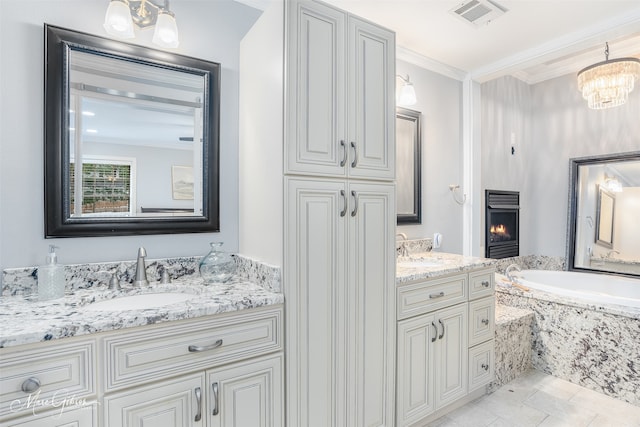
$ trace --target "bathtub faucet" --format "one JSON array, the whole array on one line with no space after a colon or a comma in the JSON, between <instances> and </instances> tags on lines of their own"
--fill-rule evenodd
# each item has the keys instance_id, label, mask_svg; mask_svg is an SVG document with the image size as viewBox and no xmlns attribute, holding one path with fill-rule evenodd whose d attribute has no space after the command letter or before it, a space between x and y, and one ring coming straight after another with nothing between
<instances>
[{"instance_id":1,"label":"bathtub faucet","mask_svg":"<svg viewBox=\"0 0 640 427\"><path fill-rule=\"evenodd\" d=\"M609 259L614 258L613 255L614 253L619 255L620 253L620 252L616 250L612 250L608 252L605 258L605 259Z\"/></svg>"},{"instance_id":2,"label":"bathtub faucet","mask_svg":"<svg viewBox=\"0 0 640 427\"><path fill-rule=\"evenodd\" d=\"M522 270L518 264L511 264L506 268L505 273L506 277L512 282L514 282L517 280L511 274L513 270L517 270L519 272Z\"/></svg>"}]
</instances>

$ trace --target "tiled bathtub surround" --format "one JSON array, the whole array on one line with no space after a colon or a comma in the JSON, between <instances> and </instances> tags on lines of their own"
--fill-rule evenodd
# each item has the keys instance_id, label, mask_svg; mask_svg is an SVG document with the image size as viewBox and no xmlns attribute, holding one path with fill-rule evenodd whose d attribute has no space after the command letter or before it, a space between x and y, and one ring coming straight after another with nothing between
<instances>
[{"instance_id":1,"label":"tiled bathtub surround","mask_svg":"<svg viewBox=\"0 0 640 427\"><path fill-rule=\"evenodd\" d=\"M495 324L495 379L488 387L492 391L520 376L531 368L532 330L534 319L534 313L530 310L500 305L496 305Z\"/></svg>"},{"instance_id":2,"label":"tiled bathtub surround","mask_svg":"<svg viewBox=\"0 0 640 427\"><path fill-rule=\"evenodd\" d=\"M640 406L640 362L638 346L640 342L640 311L620 306L595 305L534 290L524 292L516 288L505 286L500 280L496 280L496 296L498 304L527 309L534 311L532 364L534 368L635 405Z\"/></svg>"},{"instance_id":3,"label":"tiled bathtub surround","mask_svg":"<svg viewBox=\"0 0 640 427\"><path fill-rule=\"evenodd\" d=\"M68 291L92 288L96 286L108 284L113 274L117 275L122 283L130 283L134 280L136 264L135 260L118 262L65 265L66 287ZM159 281L163 272L167 270L172 280L182 280L192 278L198 278L198 263L202 257L184 257L167 259L149 260L146 265L146 271L149 282L155 282ZM237 275L242 278L264 287L274 292L281 292L281 273L279 267L271 266L236 254L234 258L237 263ZM2 296L29 295L37 293L37 267L7 269L2 272Z\"/></svg>"}]
</instances>

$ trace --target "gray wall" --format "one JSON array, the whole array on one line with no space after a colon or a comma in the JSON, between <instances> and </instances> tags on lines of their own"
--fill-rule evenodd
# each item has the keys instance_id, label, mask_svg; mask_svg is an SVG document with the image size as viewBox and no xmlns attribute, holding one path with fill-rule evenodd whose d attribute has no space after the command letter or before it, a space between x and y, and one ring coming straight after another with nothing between
<instances>
[{"instance_id":1,"label":"gray wall","mask_svg":"<svg viewBox=\"0 0 640 427\"><path fill-rule=\"evenodd\" d=\"M421 111L422 135L422 225L403 225L398 227L397 231L406 233L411 238L432 237L435 232L443 234L443 243L440 252L462 253L462 207L455 203L448 188L449 184L462 184L462 82L402 61L396 61L396 73L404 76L409 75L416 92L417 104L406 108ZM402 82L398 77L395 84L400 87Z\"/></svg>"},{"instance_id":2,"label":"gray wall","mask_svg":"<svg viewBox=\"0 0 640 427\"><path fill-rule=\"evenodd\" d=\"M42 264L49 244L59 245L59 260L64 264L134 259L138 246L145 246L150 258L198 255L208 253L210 241L224 241L227 250L238 251L238 80L239 42L259 14L256 10L229 0L205 1L187 0L171 3L180 31L181 45L175 52L222 63L221 120L221 233L91 238L44 239L43 200L43 23L51 24L104 36L102 25L108 2L103 0L1 0L0 6L0 268L9 268ZM141 34L131 42L151 47L151 30Z\"/></svg>"},{"instance_id":3,"label":"gray wall","mask_svg":"<svg viewBox=\"0 0 640 427\"><path fill-rule=\"evenodd\" d=\"M565 256L568 197L569 159L579 157L632 151L640 149L640 90L636 88L625 105L607 110L590 110L578 91L575 73L530 86L512 77L506 77L482 84L482 188L517 190L521 192L521 255L531 254L557 256ZM515 156L510 156L511 132L516 133Z\"/></svg>"}]
</instances>

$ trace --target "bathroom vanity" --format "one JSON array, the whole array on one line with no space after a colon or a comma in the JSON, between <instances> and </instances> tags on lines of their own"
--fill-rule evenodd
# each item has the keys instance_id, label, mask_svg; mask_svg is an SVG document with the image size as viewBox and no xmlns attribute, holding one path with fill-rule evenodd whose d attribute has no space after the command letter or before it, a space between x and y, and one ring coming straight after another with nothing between
<instances>
[{"instance_id":1,"label":"bathroom vanity","mask_svg":"<svg viewBox=\"0 0 640 427\"><path fill-rule=\"evenodd\" d=\"M0 424L8 426L131 426L135 425L176 426L283 425L283 296L250 283L236 283L227 286L205 287L193 299L160 307L115 312L92 309L91 304L99 304L80 291L49 303L17 298L6 298L0 303L4 313L11 314L11 326L4 324L0 352ZM194 293L199 287L186 285L184 290ZM160 288L147 290L159 292Z\"/></svg>"},{"instance_id":2,"label":"bathroom vanity","mask_svg":"<svg viewBox=\"0 0 640 427\"><path fill-rule=\"evenodd\" d=\"M439 253L427 253L399 261L397 269L396 293L397 309L397 353L396 410L397 426L421 425L437 418L457 407L486 393L485 389L494 377L494 330L495 320L494 269L492 260Z\"/></svg>"}]
</instances>

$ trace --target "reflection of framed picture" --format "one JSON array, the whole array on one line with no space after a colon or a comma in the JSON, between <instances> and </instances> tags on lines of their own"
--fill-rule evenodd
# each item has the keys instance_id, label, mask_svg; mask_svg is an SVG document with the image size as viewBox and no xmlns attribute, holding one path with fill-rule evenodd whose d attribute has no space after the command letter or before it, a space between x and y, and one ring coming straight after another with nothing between
<instances>
[{"instance_id":1,"label":"reflection of framed picture","mask_svg":"<svg viewBox=\"0 0 640 427\"><path fill-rule=\"evenodd\" d=\"M194 196L194 187L193 168L190 166L172 166L172 196L174 200L193 200Z\"/></svg>"},{"instance_id":2,"label":"reflection of framed picture","mask_svg":"<svg viewBox=\"0 0 640 427\"><path fill-rule=\"evenodd\" d=\"M596 231L596 243L609 248L613 247L614 220L615 206L615 198L614 194L607 191L599 186L597 210Z\"/></svg>"}]
</instances>

